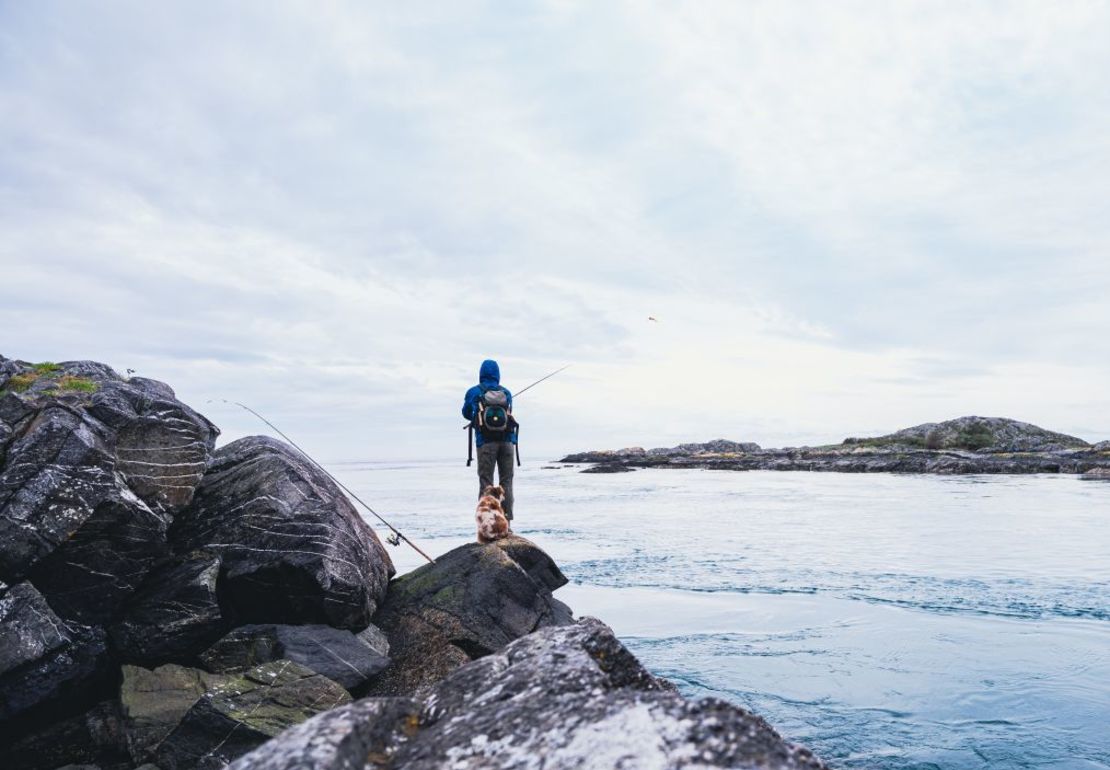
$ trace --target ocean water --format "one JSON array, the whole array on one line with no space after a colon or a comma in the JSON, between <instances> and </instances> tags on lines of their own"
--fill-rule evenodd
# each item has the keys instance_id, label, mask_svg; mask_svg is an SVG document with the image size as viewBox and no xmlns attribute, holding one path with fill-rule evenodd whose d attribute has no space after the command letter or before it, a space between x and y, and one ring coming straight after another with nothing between
<instances>
[{"instance_id":1,"label":"ocean water","mask_svg":"<svg viewBox=\"0 0 1110 770\"><path fill-rule=\"evenodd\" d=\"M516 531L540 544L557 560L572 583L556 594L580 615L594 615L607 622L650 670L675 682L687 695L723 698L764 715L786 738L809 746L837 768L1110 768L1110 484L1055 476L977 477L661 470L605 475L534 462L518 470ZM331 466L338 477L434 556L474 537L475 471L454 462L417 464L351 463ZM405 546L391 551L400 573L420 565L420 557Z\"/></svg>"}]
</instances>

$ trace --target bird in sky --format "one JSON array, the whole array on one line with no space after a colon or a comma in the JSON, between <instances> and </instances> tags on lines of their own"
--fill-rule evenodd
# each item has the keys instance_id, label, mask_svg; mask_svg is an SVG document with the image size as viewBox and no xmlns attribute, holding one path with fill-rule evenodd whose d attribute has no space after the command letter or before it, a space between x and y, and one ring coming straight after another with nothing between
<instances>
[{"instance_id":1,"label":"bird in sky","mask_svg":"<svg viewBox=\"0 0 1110 770\"><path fill-rule=\"evenodd\" d=\"M654 322L658 322L656 318L652 316L648 316L648 320Z\"/></svg>"}]
</instances>

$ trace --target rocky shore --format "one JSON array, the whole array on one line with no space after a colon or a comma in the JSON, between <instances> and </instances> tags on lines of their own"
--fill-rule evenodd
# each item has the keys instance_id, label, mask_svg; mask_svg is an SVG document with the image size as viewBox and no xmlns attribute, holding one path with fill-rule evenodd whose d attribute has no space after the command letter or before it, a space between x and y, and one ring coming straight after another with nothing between
<instances>
[{"instance_id":1,"label":"rocky shore","mask_svg":"<svg viewBox=\"0 0 1110 770\"><path fill-rule=\"evenodd\" d=\"M98 362L30 363L0 358L0 755L7 770L49 770L62 767L161 770L232 767L238 770L400 768L824 768L812 752L784 741L762 718L720 700L689 701L646 670L601 621L578 618L552 594L567 581L550 556L522 537L462 546L399 578L386 549L330 479L283 442L255 435L215 449L218 429L158 381L122 377Z\"/></svg>"},{"instance_id":2,"label":"rocky shore","mask_svg":"<svg viewBox=\"0 0 1110 770\"><path fill-rule=\"evenodd\" d=\"M931 473L942 474L1008 474L1053 473L1081 474L1090 479L1110 478L1110 440L1091 445L1084 440L1011 419L969 416L938 423L928 423L882 436L867 438L849 438L837 445L764 449L753 443L740 443L723 439L668 448L646 449L635 447L617 450L588 451L564 456L562 463L591 465L583 472L610 473L646 468L702 468L720 470L775 470L790 471Z\"/></svg>"}]
</instances>

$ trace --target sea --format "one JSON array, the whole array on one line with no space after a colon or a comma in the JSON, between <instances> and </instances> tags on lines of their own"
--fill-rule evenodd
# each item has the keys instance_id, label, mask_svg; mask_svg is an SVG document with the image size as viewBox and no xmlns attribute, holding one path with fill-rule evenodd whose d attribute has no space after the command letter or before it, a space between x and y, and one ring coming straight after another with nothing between
<instances>
[{"instance_id":1,"label":"sea","mask_svg":"<svg viewBox=\"0 0 1110 770\"><path fill-rule=\"evenodd\" d=\"M579 467L532 461L517 471L515 531L539 544L559 563L570 582L555 594L578 614L602 618L653 673L673 681L687 696L722 698L764 716L786 739L806 745L838 768L1110 768L1110 484L1064 476L956 476L652 469L620 474L582 474ZM343 482L433 556L474 539L475 470L457 462L342 463L328 466ZM405 545L390 550L399 574L420 566L422 558Z\"/></svg>"}]
</instances>

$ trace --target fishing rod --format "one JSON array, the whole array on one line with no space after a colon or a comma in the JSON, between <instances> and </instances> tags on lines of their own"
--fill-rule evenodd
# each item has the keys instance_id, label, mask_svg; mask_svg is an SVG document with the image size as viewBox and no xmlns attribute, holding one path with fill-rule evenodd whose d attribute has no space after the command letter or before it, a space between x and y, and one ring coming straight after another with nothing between
<instances>
[{"instance_id":1,"label":"fishing rod","mask_svg":"<svg viewBox=\"0 0 1110 770\"><path fill-rule=\"evenodd\" d=\"M524 388L518 391L514 394L514 398L518 398L523 393L533 387L548 379L565 370L572 365L568 364L548 374Z\"/></svg>"},{"instance_id":2,"label":"fishing rod","mask_svg":"<svg viewBox=\"0 0 1110 770\"><path fill-rule=\"evenodd\" d=\"M347 487L316 461L303 449L287 435L255 410L239 402L231 402L225 399L217 399L226 404L232 404L249 412L266 424L300 452L307 459L352 498L359 503L382 523L392 531L394 537L386 537L389 542L396 545L402 540L416 551L430 563L434 564L435 560L422 550Z\"/></svg>"},{"instance_id":3,"label":"fishing rod","mask_svg":"<svg viewBox=\"0 0 1110 770\"><path fill-rule=\"evenodd\" d=\"M520 395L526 391L548 379L565 370L572 365L568 364L548 374L515 393L512 398L517 399ZM462 430L467 430L472 427L472 423L468 423L462 426Z\"/></svg>"}]
</instances>

